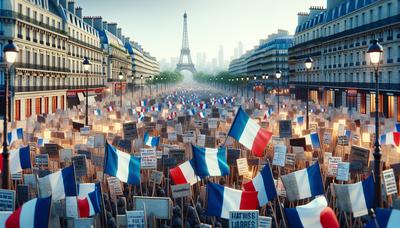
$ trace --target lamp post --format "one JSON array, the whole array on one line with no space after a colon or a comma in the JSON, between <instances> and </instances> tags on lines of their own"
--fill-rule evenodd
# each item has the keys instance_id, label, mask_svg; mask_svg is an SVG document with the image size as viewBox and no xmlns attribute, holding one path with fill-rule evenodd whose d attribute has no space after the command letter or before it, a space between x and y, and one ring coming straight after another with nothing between
<instances>
[{"instance_id":1,"label":"lamp post","mask_svg":"<svg viewBox=\"0 0 400 228\"><path fill-rule=\"evenodd\" d=\"M307 73L306 78L307 93L306 106L306 128L308 131L309 127L309 71L311 70L313 62L313 59L310 57L308 57L305 61L305 65Z\"/></svg>"},{"instance_id":2,"label":"lamp post","mask_svg":"<svg viewBox=\"0 0 400 228\"><path fill-rule=\"evenodd\" d=\"M239 81L238 83L239 79L240 78L236 78L236 94L238 94L238 93Z\"/></svg>"},{"instance_id":3,"label":"lamp post","mask_svg":"<svg viewBox=\"0 0 400 228\"><path fill-rule=\"evenodd\" d=\"M141 95L140 99L142 99L143 95L143 77L144 79L143 75L140 76L141 84L140 83L141 91Z\"/></svg>"},{"instance_id":4,"label":"lamp post","mask_svg":"<svg viewBox=\"0 0 400 228\"><path fill-rule=\"evenodd\" d=\"M253 93L253 100L254 98L253 102L253 106L255 109L256 103L256 82L254 82L258 79L256 78L258 77L254 76L254 80Z\"/></svg>"},{"instance_id":5,"label":"lamp post","mask_svg":"<svg viewBox=\"0 0 400 228\"><path fill-rule=\"evenodd\" d=\"M150 89L149 87L150 93L150 98L152 95L152 83L153 77L151 74L149 77L150 85Z\"/></svg>"},{"instance_id":6,"label":"lamp post","mask_svg":"<svg viewBox=\"0 0 400 228\"><path fill-rule=\"evenodd\" d=\"M266 74L264 75L263 76L264 82L265 82L263 90L264 96L263 98L264 100L265 103L266 95L266 81L268 80L269 76L270 75Z\"/></svg>"},{"instance_id":7,"label":"lamp post","mask_svg":"<svg viewBox=\"0 0 400 228\"><path fill-rule=\"evenodd\" d=\"M249 80L251 78L247 77L246 80L247 80L246 87L246 97L248 100L249 96L249 90L248 86Z\"/></svg>"},{"instance_id":8,"label":"lamp post","mask_svg":"<svg viewBox=\"0 0 400 228\"><path fill-rule=\"evenodd\" d=\"M8 132L7 132L9 101L9 74L10 76L9 69L16 60L19 50L17 46L10 39L3 49L6 63L6 69L4 73L5 75L4 85L5 87L4 91L5 103L3 119L3 154L2 152L3 158L2 183L2 189L9 189L9 155L7 141Z\"/></svg>"},{"instance_id":9,"label":"lamp post","mask_svg":"<svg viewBox=\"0 0 400 228\"><path fill-rule=\"evenodd\" d=\"M283 73L279 70L277 70L275 74L277 81L277 97L278 113L279 115L280 107L280 92L279 79L281 78L282 74Z\"/></svg>"},{"instance_id":10,"label":"lamp post","mask_svg":"<svg viewBox=\"0 0 400 228\"><path fill-rule=\"evenodd\" d=\"M131 89L132 97L133 99L134 93L134 85L135 77L133 74L131 77L131 87L132 91Z\"/></svg>"},{"instance_id":11,"label":"lamp post","mask_svg":"<svg viewBox=\"0 0 400 228\"><path fill-rule=\"evenodd\" d=\"M120 96L120 105L122 111L123 103L122 105L123 100L122 96L123 96L122 86L122 82L123 78L122 67L119 73L120 89L120 93L121 91Z\"/></svg>"},{"instance_id":12,"label":"lamp post","mask_svg":"<svg viewBox=\"0 0 400 228\"><path fill-rule=\"evenodd\" d=\"M374 157L374 166L375 188L375 207L382 207L381 183L380 164L381 159L381 155L379 139L380 138L379 131L379 67L381 56L383 52L383 47L379 44L377 40L374 40L372 44L369 47L367 53L369 54L370 60L375 72L375 81L376 85L375 90L375 146L373 155Z\"/></svg>"},{"instance_id":13,"label":"lamp post","mask_svg":"<svg viewBox=\"0 0 400 228\"><path fill-rule=\"evenodd\" d=\"M90 68L90 63L87 57L84 57L83 63L83 67L86 75L86 104L85 121L85 125L88 126L89 126L88 121L89 123L88 118L88 95L89 97L88 90L88 75Z\"/></svg>"}]
</instances>

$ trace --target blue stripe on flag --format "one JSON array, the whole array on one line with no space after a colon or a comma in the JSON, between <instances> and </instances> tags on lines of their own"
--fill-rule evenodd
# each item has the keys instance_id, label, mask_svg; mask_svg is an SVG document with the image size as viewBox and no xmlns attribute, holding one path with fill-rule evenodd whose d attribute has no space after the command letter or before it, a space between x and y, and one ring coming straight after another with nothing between
<instances>
[{"instance_id":1,"label":"blue stripe on flag","mask_svg":"<svg viewBox=\"0 0 400 228\"><path fill-rule=\"evenodd\" d=\"M48 227L49 221L50 210L51 204L51 195L50 197L44 198L37 198L37 199L35 207L35 211L31 212L32 213L34 214L34 227Z\"/></svg>"},{"instance_id":2,"label":"blue stripe on flag","mask_svg":"<svg viewBox=\"0 0 400 228\"><path fill-rule=\"evenodd\" d=\"M63 179L65 196L77 196L76 187L75 176L74 172L74 168L75 167L71 166L63 169L62 170L62 177Z\"/></svg>"},{"instance_id":3,"label":"blue stripe on flag","mask_svg":"<svg viewBox=\"0 0 400 228\"><path fill-rule=\"evenodd\" d=\"M127 183L135 185L139 185L140 183L140 158L137 158L133 156L130 157L129 168L129 174Z\"/></svg>"},{"instance_id":4,"label":"blue stripe on flag","mask_svg":"<svg viewBox=\"0 0 400 228\"><path fill-rule=\"evenodd\" d=\"M367 208L372 208L374 204L375 193L373 176L371 174L366 180L362 181L362 185L365 199L365 201Z\"/></svg>"},{"instance_id":5,"label":"blue stripe on flag","mask_svg":"<svg viewBox=\"0 0 400 228\"><path fill-rule=\"evenodd\" d=\"M207 208L207 215L212 216L216 216L220 217L222 213L223 202L224 196L224 187L220 185L209 182L207 185L207 203L208 201Z\"/></svg>"},{"instance_id":6,"label":"blue stripe on flag","mask_svg":"<svg viewBox=\"0 0 400 228\"><path fill-rule=\"evenodd\" d=\"M262 175L265 191L267 195L267 200L270 201L276 197L277 195L277 194L274 181L273 178L270 168L269 164L268 164L264 166L264 167L261 171L261 177Z\"/></svg>"},{"instance_id":7,"label":"blue stripe on flag","mask_svg":"<svg viewBox=\"0 0 400 228\"><path fill-rule=\"evenodd\" d=\"M243 111L241 107L240 106L236 115L230 130L228 134L228 136L230 136L234 138L235 138L238 142L240 138L249 119L249 116Z\"/></svg>"},{"instance_id":8,"label":"blue stripe on flag","mask_svg":"<svg viewBox=\"0 0 400 228\"><path fill-rule=\"evenodd\" d=\"M316 163L309 167L307 169L308 176L311 194L313 196L320 195L324 194L323 184L322 181L322 177L320 171L320 167L318 162L316 162Z\"/></svg>"},{"instance_id":9,"label":"blue stripe on flag","mask_svg":"<svg viewBox=\"0 0 400 228\"><path fill-rule=\"evenodd\" d=\"M21 168L23 169L27 169L31 168L30 150L30 148L31 147L27 146L19 149L19 153Z\"/></svg>"},{"instance_id":10,"label":"blue stripe on flag","mask_svg":"<svg viewBox=\"0 0 400 228\"><path fill-rule=\"evenodd\" d=\"M220 147L222 148L219 148L217 153L219 169L221 170L221 176L225 176L229 175L230 172L229 167L227 163L226 156L226 148L224 147Z\"/></svg>"},{"instance_id":11,"label":"blue stripe on flag","mask_svg":"<svg viewBox=\"0 0 400 228\"><path fill-rule=\"evenodd\" d=\"M195 159L192 159L195 164L194 169L197 176L202 177L210 176L210 173L209 173L206 161L206 148L202 148L192 145L193 157Z\"/></svg>"},{"instance_id":12,"label":"blue stripe on flag","mask_svg":"<svg viewBox=\"0 0 400 228\"><path fill-rule=\"evenodd\" d=\"M99 183L96 183L95 189L96 190L88 194L88 196L93 206L93 208L96 214L100 212L101 193L100 190Z\"/></svg>"},{"instance_id":13,"label":"blue stripe on flag","mask_svg":"<svg viewBox=\"0 0 400 228\"><path fill-rule=\"evenodd\" d=\"M310 137L311 137L312 146L314 149L319 148L321 147L318 133L311 133Z\"/></svg>"},{"instance_id":14,"label":"blue stripe on flag","mask_svg":"<svg viewBox=\"0 0 400 228\"><path fill-rule=\"evenodd\" d=\"M301 221L298 213L296 209L297 208L285 208L284 211L285 209L286 216L290 227L295 227L300 228L304 227Z\"/></svg>"},{"instance_id":15,"label":"blue stripe on flag","mask_svg":"<svg viewBox=\"0 0 400 228\"><path fill-rule=\"evenodd\" d=\"M392 211L392 209L376 208L375 212L376 216L376 219L379 225L379 227L387 227ZM374 225L376 224L372 224ZM374 227L376 226L372 226Z\"/></svg>"},{"instance_id":16,"label":"blue stripe on flag","mask_svg":"<svg viewBox=\"0 0 400 228\"><path fill-rule=\"evenodd\" d=\"M111 146L111 145L107 143L106 148L106 163L104 166L104 173L108 174L115 177L117 175L117 171L118 167L117 168L118 161L118 157L116 153L115 148Z\"/></svg>"}]
</instances>

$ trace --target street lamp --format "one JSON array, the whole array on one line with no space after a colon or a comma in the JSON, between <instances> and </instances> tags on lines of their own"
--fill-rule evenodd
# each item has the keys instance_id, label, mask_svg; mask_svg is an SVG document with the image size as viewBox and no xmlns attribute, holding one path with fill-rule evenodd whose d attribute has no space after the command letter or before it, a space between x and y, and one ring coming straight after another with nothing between
<instances>
[{"instance_id":1,"label":"street lamp","mask_svg":"<svg viewBox=\"0 0 400 228\"><path fill-rule=\"evenodd\" d=\"M278 113L279 115L280 105L280 100L279 102L280 94L279 79L281 78L282 74L283 73L279 70L277 70L275 74L277 81L277 90L278 88L277 95L277 101L278 107L277 111L278 109Z\"/></svg>"},{"instance_id":2,"label":"street lamp","mask_svg":"<svg viewBox=\"0 0 400 228\"><path fill-rule=\"evenodd\" d=\"M150 98L152 95L152 82L153 76L151 75L149 76L150 86Z\"/></svg>"},{"instance_id":3,"label":"street lamp","mask_svg":"<svg viewBox=\"0 0 400 228\"><path fill-rule=\"evenodd\" d=\"M123 94L122 87L122 81L123 79L122 66L121 69L119 73L120 88L121 93L120 96L120 102L121 110L122 110L123 105L122 102L123 97L122 99Z\"/></svg>"},{"instance_id":4,"label":"street lamp","mask_svg":"<svg viewBox=\"0 0 400 228\"><path fill-rule=\"evenodd\" d=\"M237 91L236 89L236 94L238 94L239 81L238 83L239 79L240 78L236 78L236 85Z\"/></svg>"},{"instance_id":5,"label":"street lamp","mask_svg":"<svg viewBox=\"0 0 400 228\"><path fill-rule=\"evenodd\" d=\"M264 74L263 77L264 82L265 82L263 90L264 96L264 101L265 103L266 95L266 90L265 92L266 88L266 81L268 80L269 76L268 74Z\"/></svg>"},{"instance_id":6,"label":"street lamp","mask_svg":"<svg viewBox=\"0 0 400 228\"><path fill-rule=\"evenodd\" d=\"M247 80L246 87L246 96L248 100L249 97L249 90L248 85L250 78L248 77L245 79Z\"/></svg>"},{"instance_id":7,"label":"street lamp","mask_svg":"<svg viewBox=\"0 0 400 228\"><path fill-rule=\"evenodd\" d=\"M376 85L375 90L375 146L373 155L374 157L374 166L375 188L375 207L382 207L381 185L380 164L381 158L381 154L379 140L380 137L379 132L379 74L379 66L381 58L383 51L383 47L379 44L377 40L374 40L368 49L367 53L369 54L370 60L375 72L375 81Z\"/></svg>"},{"instance_id":8,"label":"street lamp","mask_svg":"<svg viewBox=\"0 0 400 228\"><path fill-rule=\"evenodd\" d=\"M135 77L133 74L131 77L131 87L132 99L134 95L134 85Z\"/></svg>"},{"instance_id":9,"label":"street lamp","mask_svg":"<svg viewBox=\"0 0 400 228\"><path fill-rule=\"evenodd\" d=\"M4 94L5 100L3 120L3 154L2 152L3 159L2 182L2 189L9 189L9 155L7 141L8 132L7 131L8 118L9 90L9 69L16 60L19 51L18 47L14 44L12 40L9 40L7 45L3 49L4 54L6 63L6 69L4 73L5 74L4 87L5 85Z\"/></svg>"},{"instance_id":10,"label":"street lamp","mask_svg":"<svg viewBox=\"0 0 400 228\"><path fill-rule=\"evenodd\" d=\"M306 107L306 129L309 129L309 71L311 70L313 62L313 59L310 57L308 57L305 61L304 63L306 68L307 73L306 78L307 85L306 83L307 88L307 92Z\"/></svg>"},{"instance_id":11,"label":"street lamp","mask_svg":"<svg viewBox=\"0 0 400 228\"><path fill-rule=\"evenodd\" d=\"M89 97L88 90L88 75L91 65L89 61L88 57L84 57L83 63L83 67L86 75L86 106L85 121L85 125L88 126L89 126L88 121L88 95Z\"/></svg>"},{"instance_id":12,"label":"street lamp","mask_svg":"<svg viewBox=\"0 0 400 228\"><path fill-rule=\"evenodd\" d=\"M140 99L144 98L143 97L143 77L144 79L143 75L140 76L141 82L141 95Z\"/></svg>"},{"instance_id":13,"label":"street lamp","mask_svg":"<svg viewBox=\"0 0 400 228\"><path fill-rule=\"evenodd\" d=\"M255 109L256 103L256 82L254 82L258 79L256 78L258 77L254 76L254 80L253 93L253 100L254 98L253 102L253 106Z\"/></svg>"}]
</instances>

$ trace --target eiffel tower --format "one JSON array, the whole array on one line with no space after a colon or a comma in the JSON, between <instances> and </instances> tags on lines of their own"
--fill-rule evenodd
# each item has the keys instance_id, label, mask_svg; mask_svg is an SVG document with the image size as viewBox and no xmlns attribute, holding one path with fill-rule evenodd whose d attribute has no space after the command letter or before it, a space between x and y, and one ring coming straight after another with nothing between
<instances>
[{"instance_id":1,"label":"eiffel tower","mask_svg":"<svg viewBox=\"0 0 400 228\"><path fill-rule=\"evenodd\" d=\"M187 22L187 15L185 11L184 17L183 30L183 34L182 47L179 61L175 70L179 72L185 70L189 71L193 74L195 74L197 72L191 58L190 52L188 35ZM187 62L184 62L184 57L188 58L187 59Z\"/></svg>"}]
</instances>

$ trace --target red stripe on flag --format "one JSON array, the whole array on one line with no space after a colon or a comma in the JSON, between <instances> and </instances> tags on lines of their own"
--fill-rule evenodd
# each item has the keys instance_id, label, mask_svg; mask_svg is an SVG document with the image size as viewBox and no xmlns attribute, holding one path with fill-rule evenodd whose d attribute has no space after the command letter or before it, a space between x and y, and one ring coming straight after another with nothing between
<instances>
[{"instance_id":1,"label":"red stripe on flag","mask_svg":"<svg viewBox=\"0 0 400 228\"><path fill-rule=\"evenodd\" d=\"M399 146L400 148L400 132L394 132L393 135L394 142L398 148Z\"/></svg>"},{"instance_id":2,"label":"red stripe on flag","mask_svg":"<svg viewBox=\"0 0 400 228\"><path fill-rule=\"evenodd\" d=\"M255 187L254 186L253 181L248 181L250 182L245 183L243 186L246 192L247 191L256 191Z\"/></svg>"},{"instance_id":3,"label":"red stripe on flag","mask_svg":"<svg viewBox=\"0 0 400 228\"><path fill-rule=\"evenodd\" d=\"M10 215L6 221L5 226L7 228L19 228L20 226L20 216L22 208L22 206L21 206L14 212ZM34 213L36 212L31 212Z\"/></svg>"},{"instance_id":4,"label":"red stripe on flag","mask_svg":"<svg viewBox=\"0 0 400 228\"><path fill-rule=\"evenodd\" d=\"M89 203L87 198L83 198L85 199L78 199L79 216L81 218L86 218L90 216L90 208Z\"/></svg>"},{"instance_id":5,"label":"red stripe on flag","mask_svg":"<svg viewBox=\"0 0 400 228\"><path fill-rule=\"evenodd\" d=\"M243 191L241 197L240 206L240 210L253 210L257 209L259 204L258 199L258 192L254 191Z\"/></svg>"},{"instance_id":6,"label":"red stripe on flag","mask_svg":"<svg viewBox=\"0 0 400 228\"><path fill-rule=\"evenodd\" d=\"M263 157L264 151L272 136L272 133L262 128L260 128L260 129L257 133L253 143L252 150L253 154L258 157Z\"/></svg>"},{"instance_id":7,"label":"red stripe on flag","mask_svg":"<svg viewBox=\"0 0 400 228\"><path fill-rule=\"evenodd\" d=\"M179 167L179 166L172 169L170 169L170 175L172 179L175 184L184 184L188 183L182 171Z\"/></svg>"}]
</instances>

